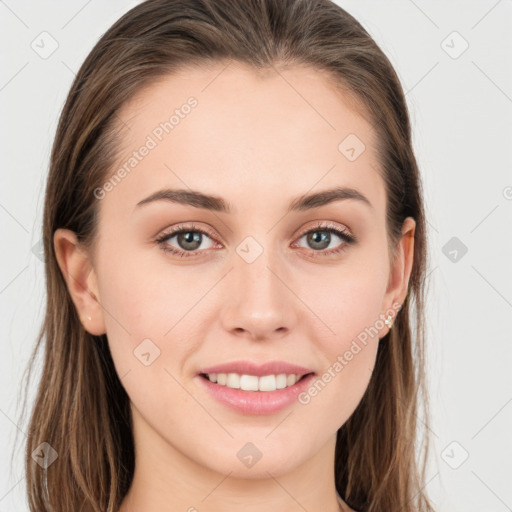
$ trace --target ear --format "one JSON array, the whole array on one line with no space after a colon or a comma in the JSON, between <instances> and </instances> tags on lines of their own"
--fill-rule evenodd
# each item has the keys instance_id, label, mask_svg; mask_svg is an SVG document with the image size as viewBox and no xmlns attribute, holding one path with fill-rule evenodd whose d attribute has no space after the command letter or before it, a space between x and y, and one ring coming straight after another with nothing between
<instances>
[{"instance_id":1,"label":"ear","mask_svg":"<svg viewBox=\"0 0 512 512\"><path fill-rule=\"evenodd\" d=\"M106 332L103 311L101 306L96 276L88 253L79 243L75 233L71 230L59 228L54 233L53 241L59 267L66 282L69 293L86 330L93 335L101 335Z\"/></svg>"},{"instance_id":2,"label":"ear","mask_svg":"<svg viewBox=\"0 0 512 512\"><path fill-rule=\"evenodd\" d=\"M410 276L412 270L414 254L414 239L416 224L415 220L411 217L407 217L403 223L401 233L402 235L395 248L395 255L394 260L391 264L391 270L387 288L383 303L383 311L386 318L388 314L392 314L392 322L394 322L396 316L407 295L408 287ZM389 332L389 328L386 325L379 336L380 339Z\"/></svg>"}]
</instances>

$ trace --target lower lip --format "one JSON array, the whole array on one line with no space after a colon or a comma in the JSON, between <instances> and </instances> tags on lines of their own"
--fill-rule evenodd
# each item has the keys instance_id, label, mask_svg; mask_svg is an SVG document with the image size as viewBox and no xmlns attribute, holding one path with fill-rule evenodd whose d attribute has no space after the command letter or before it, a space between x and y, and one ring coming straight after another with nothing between
<instances>
[{"instance_id":1,"label":"lower lip","mask_svg":"<svg viewBox=\"0 0 512 512\"><path fill-rule=\"evenodd\" d=\"M315 374L309 374L293 385L285 388L273 391L247 391L239 389L235 389L214 383L198 374L199 379L214 398L221 403L232 409L244 414L262 415L275 413L289 406L297 400L297 396L308 388L315 377Z\"/></svg>"}]
</instances>

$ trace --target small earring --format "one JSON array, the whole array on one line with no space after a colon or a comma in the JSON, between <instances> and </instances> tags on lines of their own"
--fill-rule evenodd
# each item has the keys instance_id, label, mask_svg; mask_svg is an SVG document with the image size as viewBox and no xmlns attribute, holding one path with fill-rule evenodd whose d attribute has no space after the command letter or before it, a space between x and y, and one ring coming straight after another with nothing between
<instances>
[{"instance_id":1,"label":"small earring","mask_svg":"<svg viewBox=\"0 0 512 512\"><path fill-rule=\"evenodd\" d=\"M392 316L390 315L389 314L387 318L384 322L390 330L393 324L392 320Z\"/></svg>"}]
</instances>

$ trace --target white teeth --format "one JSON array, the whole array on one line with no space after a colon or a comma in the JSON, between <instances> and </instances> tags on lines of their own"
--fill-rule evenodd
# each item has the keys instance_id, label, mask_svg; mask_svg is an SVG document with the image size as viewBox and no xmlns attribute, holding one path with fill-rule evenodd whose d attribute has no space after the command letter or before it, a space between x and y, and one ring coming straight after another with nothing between
<instances>
[{"instance_id":1,"label":"white teeth","mask_svg":"<svg viewBox=\"0 0 512 512\"><path fill-rule=\"evenodd\" d=\"M273 391L294 385L303 375L297 374L289 374L267 375L259 377L251 375L232 373L213 373L207 375L208 379L212 382L235 389L241 389L247 391Z\"/></svg>"},{"instance_id":2,"label":"white teeth","mask_svg":"<svg viewBox=\"0 0 512 512\"><path fill-rule=\"evenodd\" d=\"M259 379L257 376L247 375L241 375L240 378L240 388L247 391L258 391L259 387Z\"/></svg>"},{"instance_id":3,"label":"white teeth","mask_svg":"<svg viewBox=\"0 0 512 512\"><path fill-rule=\"evenodd\" d=\"M239 389L240 387L240 377L238 374L234 373L230 373L227 375L227 379L226 386L232 388Z\"/></svg>"},{"instance_id":4,"label":"white teeth","mask_svg":"<svg viewBox=\"0 0 512 512\"><path fill-rule=\"evenodd\" d=\"M286 374L280 374L276 376L276 388L278 389L282 389L286 387L287 385L287 378Z\"/></svg>"},{"instance_id":5,"label":"white teeth","mask_svg":"<svg viewBox=\"0 0 512 512\"><path fill-rule=\"evenodd\" d=\"M266 376L263 376L259 378L259 390L262 391L273 391L277 389L276 386L276 379L275 375L270 375Z\"/></svg>"}]
</instances>

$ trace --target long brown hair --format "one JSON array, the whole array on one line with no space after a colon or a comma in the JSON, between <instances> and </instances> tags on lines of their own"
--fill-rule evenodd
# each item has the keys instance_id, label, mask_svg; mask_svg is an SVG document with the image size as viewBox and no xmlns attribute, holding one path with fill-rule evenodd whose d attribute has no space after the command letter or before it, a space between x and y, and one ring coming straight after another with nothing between
<instances>
[{"instance_id":1,"label":"long brown hair","mask_svg":"<svg viewBox=\"0 0 512 512\"><path fill-rule=\"evenodd\" d=\"M36 353L44 346L43 370L29 424L25 463L30 511L68 512L73 511L117 512L134 476L134 448L129 400L115 369L105 335L93 336L83 328L56 259L52 236L58 227L72 229L85 247L91 247L97 236L99 202L92 191L101 186L112 171L121 140L122 127L117 114L121 106L143 88L183 66L223 61L239 61L259 69L303 65L329 74L335 84L353 97L377 131L379 161L387 195L387 230L391 249L396 246L405 217L416 219L414 259L407 297L390 332L380 340L375 369L368 387L355 412L338 431L335 458L335 480L338 493L354 509L368 512L413 511L433 511L423 489L428 452L427 428L424 432L422 458L417 458L417 416L422 406L423 422L428 427L428 406L424 370L424 309L426 282L426 232L421 180L412 147L409 116L401 84L389 60L358 21L330 0L147 0L128 11L102 36L79 69L62 110L52 150L44 204L43 235L47 300L45 316L28 368L33 366ZM35 463L31 453L46 442L59 455L48 468Z\"/></svg>"}]
</instances>

